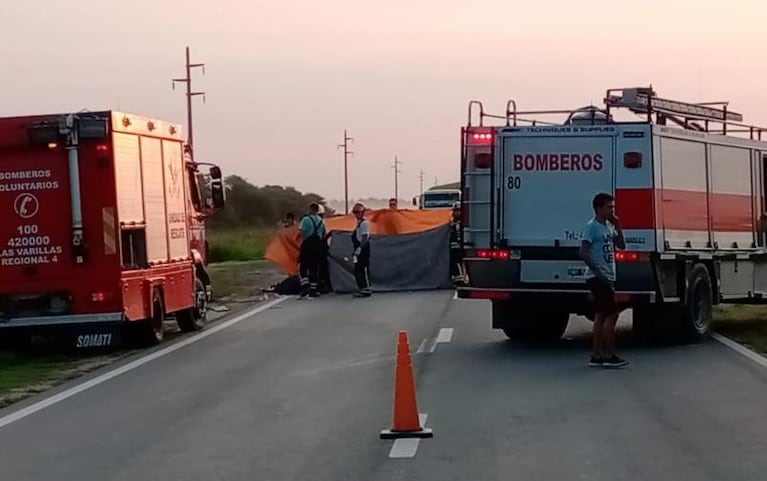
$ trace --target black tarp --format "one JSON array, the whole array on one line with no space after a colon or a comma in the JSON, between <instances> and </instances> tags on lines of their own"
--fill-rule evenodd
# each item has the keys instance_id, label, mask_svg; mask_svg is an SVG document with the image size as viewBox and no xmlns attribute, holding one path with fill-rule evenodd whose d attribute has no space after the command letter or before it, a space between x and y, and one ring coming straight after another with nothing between
<instances>
[{"instance_id":1,"label":"black tarp","mask_svg":"<svg viewBox=\"0 0 767 481\"><path fill-rule=\"evenodd\" d=\"M370 281L374 292L384 292L439 289L452 287L449 271L449 224L426 231L410 234L384 235L374 235L371 239ZM340 293L353 292L356 288L353 272L351 232L333 232L329 259L331 284L334 291Z\"/></svg>"}]
</instances>

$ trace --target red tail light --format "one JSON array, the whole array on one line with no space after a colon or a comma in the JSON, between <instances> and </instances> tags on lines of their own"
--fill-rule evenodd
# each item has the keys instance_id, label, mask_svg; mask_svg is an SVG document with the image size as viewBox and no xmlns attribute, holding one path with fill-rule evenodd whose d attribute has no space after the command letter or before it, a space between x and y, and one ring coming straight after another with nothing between
<instances>
[{"instance_id":1,"label":"red tail light","mask_svg":"<svg viewBox=\"0 0 767 481\"><path fill-rule=\"evenodd\" d=\"M108 146L104 144L100 144L96 146L96 150L100 152L105 152L108 150Z\"/></svg>"},{"instance_id":2,"label":"red tail light","mask_svg":"<svg viewBox=\"0 0 767 481\"><path fill-rule=\"evenodd\" d=\"M470 132L468 136L469 144L474 145L488 145L493 143L494 137L492 130L475 130Z\"/></svg>"},{"instance_id":3,"label":"red tail light","mask_svg":"<svg viewBox=\"0 0 767 481\"><path fill-rule=\"evenodd\" d=\"M110 292L96 292L92 293L92 302L96 303L100 303L109 301L113 299L114 295L114 293Z\"/></svg>"},{"instance_id":4,"label":"red tail light","mask_svg":"<svg viewBox=\"0 0 767 481\"><path fill-rule=\"evenodd\" d=\"M511 258L510 252L508 250L488 249L481 249L477 251L477 257L482 258L497 260L507 260Z\"/></svg>"},{"instance_id":5,"label":"red tail light","mask_svg":"<svg viewBox=\"0 0 767 481\"><path fill-rule=\"evenodd\" d=\"M616 252L615 257L616 261L621 262L636 262L641 260L645 260L645 256L637 252L624 251Z\"/></svg>"}]
</instances>

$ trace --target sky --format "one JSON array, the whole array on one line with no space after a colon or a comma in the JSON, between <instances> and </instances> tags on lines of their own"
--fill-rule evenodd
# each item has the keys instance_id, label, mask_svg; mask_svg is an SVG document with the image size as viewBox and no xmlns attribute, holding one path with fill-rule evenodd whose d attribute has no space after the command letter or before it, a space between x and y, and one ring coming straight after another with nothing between
<instances>
[{"instance_id":1,"label":"sky","mask_svg":"<svg viewBox=\"0 0 767 481\"><path fill-rule=\"evenodd\" d=\"M184 46L191 47L192 61L206 64L205 76L195 71L193 89L206 92L206 101L194 100L194 133L197 160L219 163L226 174L237 174L258 185L286 185L334 199L343 199L343 155L337 148L345 128L354 139L349 166L350 197L392 197L394 190L394 155L401 161L399 183L400 199L418 194L420 169L425 173L425 186L459 180L460 129L466 122L468 100L481 100L488 111L502 113L507 99L515 99L520 110L575 108L601 102L607 88L653 85L660 96L693 102L730 100L730 109L743 113L747 122L767 126L766 2L762 0L697 0L589 1L563 0L458 2L450 0L347 0L226 0L100 1L0 0L0 96L0 116L101 109L115 109L185 123L183 85L171 90L171 78L184 76Z\"/></svg>"}]
</instances>

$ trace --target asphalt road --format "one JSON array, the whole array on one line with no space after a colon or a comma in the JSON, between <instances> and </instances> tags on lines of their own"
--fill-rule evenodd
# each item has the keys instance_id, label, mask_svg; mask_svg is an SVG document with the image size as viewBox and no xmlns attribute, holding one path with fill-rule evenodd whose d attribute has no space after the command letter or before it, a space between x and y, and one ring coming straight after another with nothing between
<instances>
[{"instance_id":1,"label":"asphalt road","mask_svg":"<svg viewBox=\"0 0 767 481\"><path fill-rule=\"evenodd\" d=\"M565 340L555 346L532 348L512 343L490 328L488 303L453 300L450 292L377 295L370 299L331 297L302 302L291 300L0 428L0 479L25 481L70 479L80 481L191 480L368 480L612 480L763 480L767 472L767 370L713 341L693 346L642 348L626 345L623 352L632 363L628 369L611 371L588 368L588 322L573 319ZM420 407L435 438L420 441L414 458L390 459L393 442L378 439L379 430L390 426L396 335L401 328L408 332L413 353ZM443 343L432 343L443 328Z\"/></svg>"}]
</instances>

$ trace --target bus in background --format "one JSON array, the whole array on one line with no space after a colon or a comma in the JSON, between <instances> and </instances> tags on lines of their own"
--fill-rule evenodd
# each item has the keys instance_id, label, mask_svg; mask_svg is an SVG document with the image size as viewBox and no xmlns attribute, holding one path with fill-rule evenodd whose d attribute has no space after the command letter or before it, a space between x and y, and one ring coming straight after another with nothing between
<instances>
[{"instance_id":1,"label":"bus in background","mask_svg":"<svg viewBox=\"0 0 767 481\"><path fill-rule=\"evenodd\" d=\"M461 189L430 189L421 194L420 198L413 198L413 205L418 207L421 210L452 209L455 204L461 201Z\"/></svg>"}]
</instances>

